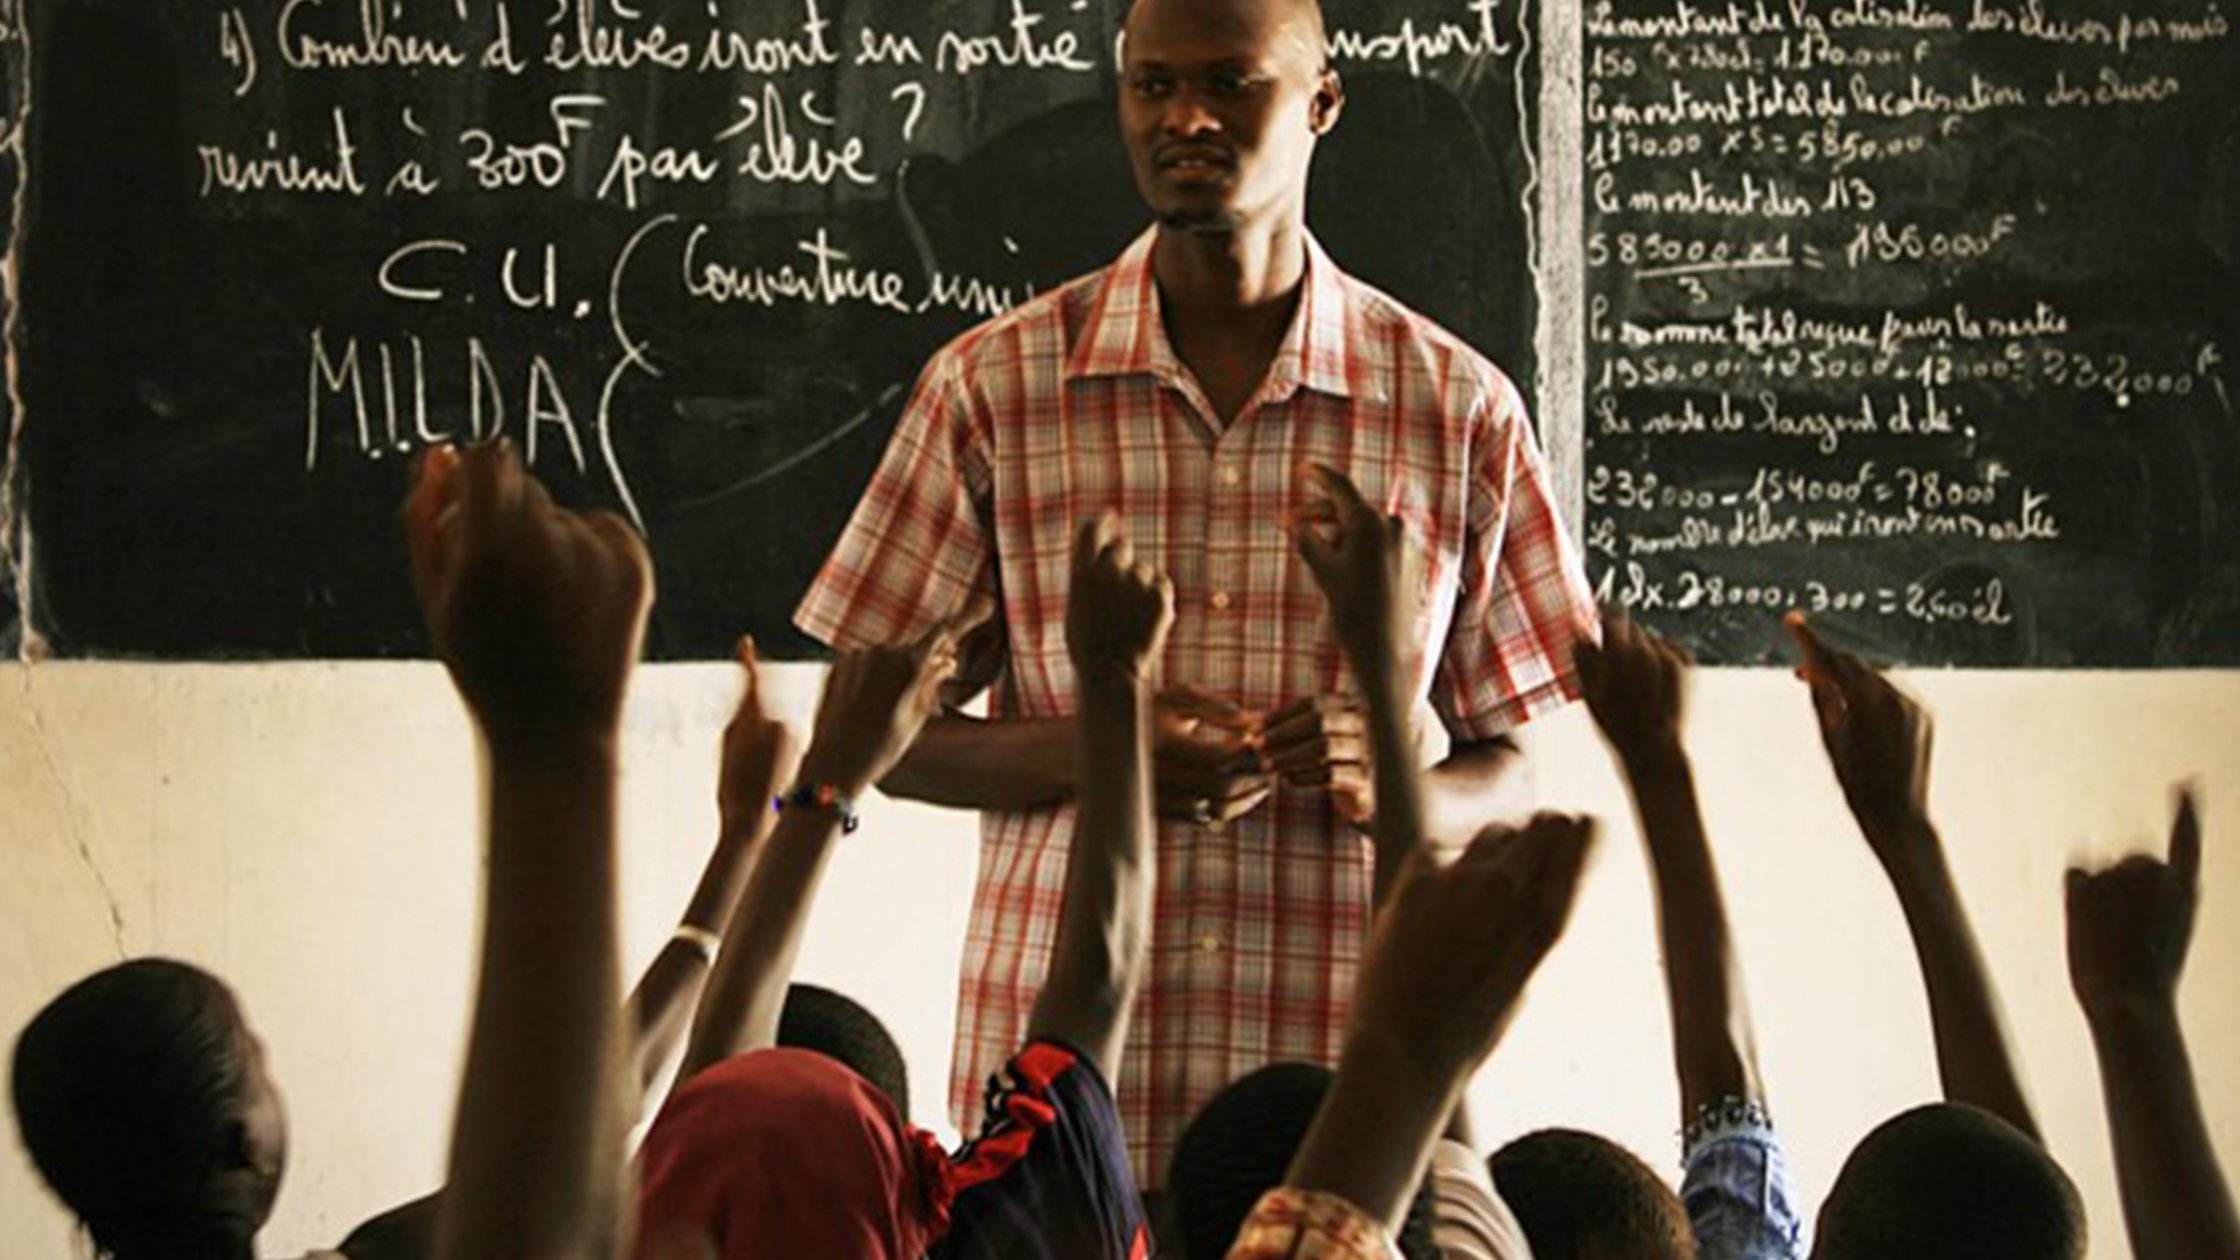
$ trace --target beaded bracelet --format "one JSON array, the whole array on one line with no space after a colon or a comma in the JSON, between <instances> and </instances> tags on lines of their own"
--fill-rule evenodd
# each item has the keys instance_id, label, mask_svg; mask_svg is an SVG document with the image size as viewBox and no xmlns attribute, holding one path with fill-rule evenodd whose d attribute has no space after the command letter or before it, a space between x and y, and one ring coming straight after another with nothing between
<instances>
[{"instance_id":1,"label":"beaded bracelet","mask_svg":"<svg viewBox=\"0 0 2240 1260\"><path fill-rule=\"evenodd\" d=\"M781 813L788 808L805 808L828 809L836 811L843 835L853 833L859 826L860 820L853 808L853 803L830 785L798 785L786 793L772 798L773 813Z\"/></svg>"},{"instance_id":2,"label":"beaded bracelet","mask_svg":"<svg viewBox=\"0 0 2240 1260\"><path fill-rule=\"evenodd\" d=\"M1683 1150L1692 1150L1712 1133L1732 1129L1757 1128L1772 1128L1771 1114L1762 1102L1737 1095L1727 1095L1715 1101L1702 1105L1693 1119L1681 1131Z\"/></svg>"}]
</instances>

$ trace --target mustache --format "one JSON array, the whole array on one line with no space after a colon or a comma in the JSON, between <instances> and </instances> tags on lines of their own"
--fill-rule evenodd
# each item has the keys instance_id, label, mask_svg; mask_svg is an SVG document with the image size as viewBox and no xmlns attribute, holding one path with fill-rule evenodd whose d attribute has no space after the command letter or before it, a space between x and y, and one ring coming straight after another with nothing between
<instances>
[{"instance_id":1,"label":"mustache","mask_svg":"<svg viewBox=\"0 0 2240 1260\"><path fill-rule=\"evenodd\" d=\"M1152 155L1156 165L1163 167L1187 161L1201 161L1223 166L1234 165L1234 153L1226 147L1194 141L1190 142L1173 142L1155 147Z\"/></svg>"}]
</instances>

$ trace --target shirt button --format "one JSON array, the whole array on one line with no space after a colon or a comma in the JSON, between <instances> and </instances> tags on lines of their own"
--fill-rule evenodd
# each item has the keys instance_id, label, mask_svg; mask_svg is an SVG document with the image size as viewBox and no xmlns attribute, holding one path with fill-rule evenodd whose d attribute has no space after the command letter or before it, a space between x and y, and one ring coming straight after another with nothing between
<instances>
[{"instance_id":1,"label":"shirt button","mask_svg":"<svg viewBox=\"0 0 2240 1260\"><path fill-rule=\"evenodd\" d=\"M1197 938L1196 945L1197 951L1206 954L1211 954L1219 952L1223 945L1222 939L1217 933L1207 932Z\"/></svg>"},{"instance_id":2,"label":"shirt button","mask_svg":"<svg viewBox=\"0 0 2240 1260\"><path fill-rule=\"evenodd\" d=\"M1233 464L1222 466L1219 471L1219 478L1222 485L1233 488L1241 484L1243 476L1240 468Z\"/></svg>"},{"instance_id":3,"label":"shirt button","mask_svg":"<svg viewBox=\"0 0 2240 1260\"><path fill-rule=\"evenodd\" d=\"M1225 591L1216 591L1211 596L1209 601L1212 607L1217 610L1226 610L1231 606L1232 600L1230 594Z\"/></svg>"}]
</instances>

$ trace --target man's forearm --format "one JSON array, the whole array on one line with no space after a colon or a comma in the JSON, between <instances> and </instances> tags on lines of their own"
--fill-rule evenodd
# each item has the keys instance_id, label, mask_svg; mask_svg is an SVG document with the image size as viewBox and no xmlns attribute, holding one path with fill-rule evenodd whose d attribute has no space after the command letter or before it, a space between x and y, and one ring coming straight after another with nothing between
<instances>
[{"instance_id":1,"label":"man's forearm","mask_svg":"<svg viewBox=\"0 0 2240 1260\"><path fill-rule=\"evenodd\" d=\"M983 719L946 713L929 721L911 748L879 784L889 796L960 808L1000 811L1047 807L1071 800L1075 790L1075 735L1071 718L1017 718Z\"/></svg>"}]
</instances>

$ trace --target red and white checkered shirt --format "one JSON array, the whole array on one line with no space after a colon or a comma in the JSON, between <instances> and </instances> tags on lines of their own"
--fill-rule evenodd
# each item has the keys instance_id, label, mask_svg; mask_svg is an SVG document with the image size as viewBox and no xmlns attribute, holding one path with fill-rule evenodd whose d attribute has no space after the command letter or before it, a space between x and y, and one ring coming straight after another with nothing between
<instances>
[{"instance_id":1,"label":"red and white checkered shirt","mask_svg":"<svg viewBox=\"0 0 2240 1260\"><path fill-rule=\"evenodd\" d=\"M1305 288L1294 322L1257 394L1224 426L1163 332L1147 232L1113 265L968 332L934 355L850 523L795 616L805 631L842 649L911 638L985 594L998 599L1008 643L990 714L1041 718L1073 711L1073 678L1063 638L1071 537L1078 520L1115 507L1136 549L1173 579L1178 611L1160 665L1160 686L1187 684L1258 711L1352 689L1319 592L1281 524L1305 498L1304 460L1343 470L1372 502L1404 517L1427 554L1431 602L1424 643L1438 658L1419 684L1456 740L1484 740L1577 695L1570 650L1595 617L1583 572L1553 509L1542 458L1513 385L1467 344L1340 271L1311 240ZM1143 1185L1159 1188L1174 1142L1199 1105L1237 1076L1274 1060L1335 1061L1370 912L1372 847L1334 814L1323 791L1287 788L1225 828L1162 823L1150 974L1135 1011L1116 1089ZM981 1083L1017 1051L1056 936L1073 814L1066 808L984 814L982 855L963 963L950 1104L964 1127L977 1112Z\"/></svg>"}]
</instances>

